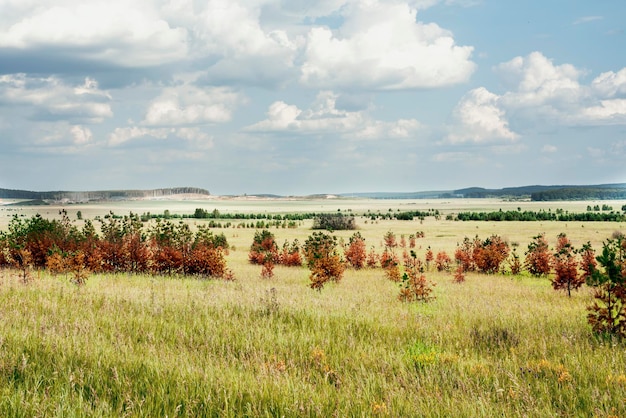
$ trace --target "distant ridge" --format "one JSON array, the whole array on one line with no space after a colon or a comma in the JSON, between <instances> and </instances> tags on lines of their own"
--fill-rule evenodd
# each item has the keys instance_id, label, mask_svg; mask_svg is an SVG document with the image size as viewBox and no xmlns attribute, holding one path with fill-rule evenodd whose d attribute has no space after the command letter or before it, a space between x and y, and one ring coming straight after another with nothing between
<instances>
[{"instance_id":1,"label":"distant ridge","mask_svg":"<svg viewBox=\"0 0 626 418\"><path fill-rule=\"evenodd\" d=\"M187 194L196 195L210 196L209 191L204 189L192 187L178 187L176 188L167 188L147 190L117 190L95 191L46 191L42 192L22 190L0 189L0 198L9 199L25 199L36 200L59 201L67 200L76 202L95 201L118 200L155 198L162 198L170 196Z\"/></svg>"},{"instance_id":2,"label":"distant ridge","mask_svg":"<svg viewBox=\"0 0 626 418\"><path fill-rule=\"evenodd\" d=\"M584 185L553 185L549 186L537 185L504 188L500 189L485 189L476 187L464 189L455 190L453 194L468 198L505 197L517 197L515 198L528 197L534 201L576 200L603 200L626 199L626 183L620 183L616 184Z\"/></svg>"},{"instance_id":3,"label":"distant ridge","mask_svg":"<svg viewBox=\"0 0 626 418\"><path fill-rule=\"evenodd\" d=\"M534 201L567 200L599 200L626 199L626 182L616 184L586 185L534 185L496 189L488 189L480 187L472 187L454 190L411 192L382 192L360 193L344 193L338 196L349 198L354 197L377 199L418 199L459 198L501 198L530 199Z\"/></svg>"}]
</instances>

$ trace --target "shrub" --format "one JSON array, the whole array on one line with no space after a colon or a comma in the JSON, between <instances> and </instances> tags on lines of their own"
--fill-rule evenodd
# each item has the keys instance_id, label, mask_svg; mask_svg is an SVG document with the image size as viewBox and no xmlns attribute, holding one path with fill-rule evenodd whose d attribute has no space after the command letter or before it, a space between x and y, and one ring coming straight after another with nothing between
<instances>
[{"instance_id":1,"label":"shrub","mask_svg":"<svg viewBox=\"0 0 626 418\"><path fill-rule=\"evenodd\" d=\"M356 229L356 225L354 216L349 216L339 213L335 214L321 214L315 217L313 224L313 229L317 230L322 229L330 231L343 230L352 230Z\"/></svg>"}]
</instances>

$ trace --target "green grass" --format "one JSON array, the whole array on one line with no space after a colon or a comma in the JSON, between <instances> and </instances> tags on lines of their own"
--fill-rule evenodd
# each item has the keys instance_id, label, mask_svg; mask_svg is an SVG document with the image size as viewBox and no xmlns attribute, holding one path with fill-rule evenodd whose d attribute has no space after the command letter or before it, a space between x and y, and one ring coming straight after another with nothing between
<instances>
[{"instance_id":1,"label":"green grass","mask_svg":"<svg viewBox=\"0 0 626 418\"><path fill-rule=\"evenodd\" d=\"M25 286L13 270L0 271L0 417L71 416L425 416L429 417L626 416L626 343L595 338L586 322L586 307L592 300L591 290L585 287L570 298L551 289L549 280L518 276L468 274L466 283L454 284L450 273L427 272L428 279L438 283L433 294L438 298L429 304L406 304L398 301L399 285L385 280L382 270L348 270L340 283L327 285L320 293L309 289L307 269L276 267L274 279L260 279L261 267L246 262L254 229L223 229L233 249L226 259L237 280L229 282L185 278L124 275L94 275L79 289L64 276L53 277L44 272L33 272L33 280ZM426 238L418 239L416 252L422 260L427 247L452 255L457 243L467 236L498 234L519 246L520 257L533 236L544 231L552 247L559 232L565 232L577 248L589 239L596 250L622 224L602 223L511 222L397 221L368 222L358 217L357 222L369 248L382 252L383 235L391 229L399 238L423 230ZM298 238L302 245L309 234L310 221L295 229L272 229L278 244ZM347 242L352 231L340 231L335 234Z\"/></svg>"},{"instance_id":2,"label":"green grass","mask_svg":"<svg viewBox=\"0 0 626 418\"><path fill-rule=\"evenodd\" d=\"M235 262L237 282L227 282L141 276L92 276L83 289L42 273L26 286L10 271L2 272L0 284L0 416L24 416L372 416L623 416L626 412L626 356L623 343L604 342L593 338L585 320L585 307L591 297L587 288L569 299L551 289L547 280L520 277L469 275L466 284L454 284L448 274L429 273L437 283L437 300L429 304L404 304L397 301L398 285L385 280L380 270L348 271L343 281L317 292L307 288L307 270L278 268L272 280L259 279L260 267Z\"/></svg>"}]
</instances>

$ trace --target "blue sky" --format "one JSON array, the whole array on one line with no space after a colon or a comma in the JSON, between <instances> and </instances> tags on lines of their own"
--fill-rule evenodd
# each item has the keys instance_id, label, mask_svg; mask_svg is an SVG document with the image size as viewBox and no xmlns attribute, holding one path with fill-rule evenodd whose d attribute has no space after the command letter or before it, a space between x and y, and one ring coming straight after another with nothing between
<instances>
[{"instance_id":1,"label":"blue sky","mask_svg":"<svg viewBox=\"0 0 626 418\"><path fill-rule=\"evenodd\" d=\"M248 0L83 0L0 0L0 187L35 190L82 190L187 186L203 187L215 194L271 193L282 194L441 190L473 186L502 187L536 184L586 184L626 182L626 3L620 0L491 1L487 0Z\"/></svg>"}]
</instances>

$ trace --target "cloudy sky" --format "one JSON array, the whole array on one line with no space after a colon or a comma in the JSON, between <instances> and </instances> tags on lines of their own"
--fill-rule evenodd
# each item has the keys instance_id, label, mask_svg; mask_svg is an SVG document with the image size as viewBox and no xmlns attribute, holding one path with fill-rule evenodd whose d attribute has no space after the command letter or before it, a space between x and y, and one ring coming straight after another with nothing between
<instances>
[{"instance_id":1,"label":"cloudy sky","mask_svg":"<svg viewBox=\"0 0 626 418\"><path fill-rule=\"evenodd\" d=\"M37 190L87 190L200 186L216 194L270 193L285 194L439 190L472 186L501 187L535 184L586 184L626 182L626 3L622 0L319 0L0 0L0 188Z\"/></svg>"}]
</instances>

